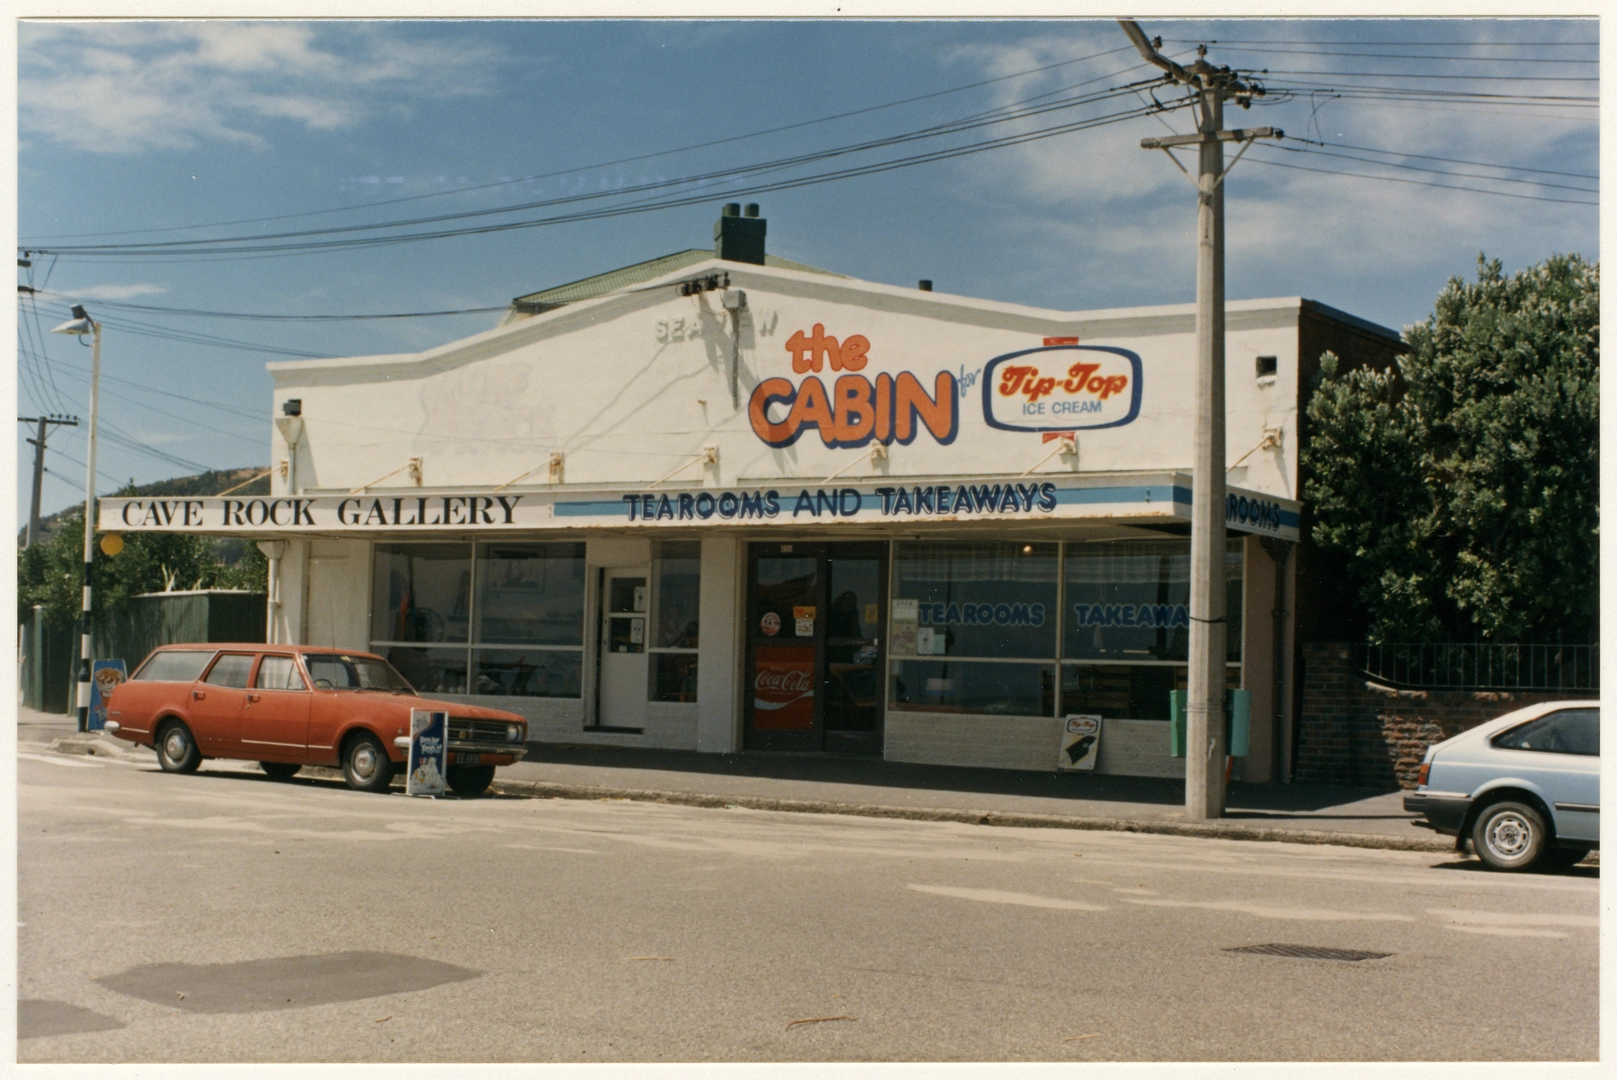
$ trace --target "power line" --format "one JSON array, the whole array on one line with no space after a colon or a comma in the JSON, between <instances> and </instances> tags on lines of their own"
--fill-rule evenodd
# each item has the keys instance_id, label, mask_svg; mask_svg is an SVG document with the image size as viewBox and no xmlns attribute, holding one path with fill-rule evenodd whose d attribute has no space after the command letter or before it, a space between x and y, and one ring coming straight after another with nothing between
<instances>
[{"instance_id":1,"label":"power line","mask_svg":"<svg viewBox=\"0 0 1617 1080\"><path fill-rule=\"evenodd\" d=\"M1274 148L1291 153L1302 153L1366 163L1388 168L1396 168L1429 173L1443 176L1476 179L1504 183L1527 185L1598 195L1598 191L1587 188L1531 179L1520 179L1509 177L1496 177L1472 173L1461 173L1393 162L1376 161L1372 159L1329 151L1279 145Z\"/></svg>"},{"instance_id":2,"label":"power line","mask_svg":"<svg viewBox=\"0 0 1617 1080\"><path fill-rule=\"evenodd\" d=\"M1353 177L1479 193L1517 199L1588 206L1599 206L1598 201L1575 200L1498 191L1486 189L1438 183L1407 178L1358 173L1344 170L1322 169L1268 160L1260 156L1252 156L1251 160L1270 166L1331 175Z\"/></svg>"},{"instance_id":3,"label":"power line","mask_svg":"<svg viewBox=\"0 0 1617 1080\"><path fill-rule=\"evenodd\" d=\"M1467 103L1536 104L1557 105L1598 106L1599 98L1590 96L1498 94L1475 91L1457 91L1411 87L1381 87L1352 84L1339 87L1312 85L1293 86L1282 82L1268 88L1294 93L1328 92L1345 96L1371 97L1383 94L1397 100L1421 101L1425 100Z\"/></svg>"},{"instance_id":4,"label":"power line","mask_svg":"<svg viewBox=\"0 0 1617 1080\"><path fill-rule=\"evenodd\" d=\"M1495 47L1506 48L1541 47L1598 48L1598 42L1542 41L1538 42L1460 41L1396 41L1390 42L1354 40L1331 42L1322 42L1317 39L1163 39L1180 44L1216 44L1225 45L1258 44L1306 45L1335 44L1370 47Z\"/></svg>"},{"instance_id":5,"label":"power line","mask_svg":"<svg viewBox=\"0 0 1617 1080\"><path fill-rule=\"evenodd\" d=\"M1285 55L1351 57L1389 59L1412 59L1483 63L1494 65L1505 63L1538 64L1568 64L1599 65L1599 59L1559 58L1480 57L1449 56L1430 54L1402 54L1321 50L1275 49L1236 46L1230 51L1244 53L1265 53Z\"/></svg>"},{"instance_id":6,"label":"power line","mask_svg":"<svg viewBox=\"0 0 1617 1080\"><path fill-rule=\"evenodd\" d=\"M128 334L236 350L281 355L299 358L330 359L332 355L265 345L190 331L179 331L132 319L103 317L99 320L103 326Z\"/></svg>"},{"instance_id":7,"label":"power line","mask_svg":"<svg viewBox=\"0 0 1617 1080\"><path fill-rule=\"evenodd\" d=\"M53 253L92 254L107 251L195 251L202 245L235 244L263 247L265 241L377 231L500 215L619 196L643 194L714 182L720 183L746 176L951 134L1106 100L1133 90L1126 86L1023 109L1029 102L1019 102L912 131L738 167L722 168L688 176L601 191L580 193L498 207L367 224L335 226L265 234L127 244L57 246L50 249ZM1116 76L1107 75L1074 85L1071 89ZM31 250L47 250L39 245L31 245Z\"/></svg>"},{"instance_id":8,"label":"power line","mask_svg":"<svg viewBox=\"0 0 1617 1080\"><path fill-rule=\"evenodd\" d=\"M265 440L244 435L239 432L213 426L197 420L193 417L176 414L132 397L125 396L121 399L126 403L137 406L173 420L178 420L190 426L213 432L261 447L264 445ZM150 389L140 384L127 381L122 382L142 391ZM87 386L89 381L88 376L76 376ZM252 418L263 422L268 416L257 415ZM108 378L103 374L102 379Z\"/></svg>"},{"instance_id":9,"label":"power line","mask_svg":"<svg viewBox=\"0 0 1617 1080\"><path fill-rule=\"evenodd\" d=\"M1287 69L1265 69L1257 69L1264 74L1310 76L1320 78L1382 78L1473 81L1506 81L1516 83L1543 82L1563 83L1574 82L1596 83L1600 81L1598 76L1526 76L1410 73L1386 72L1327 72Z\"/></svg>"},{"instance_id":10,"label":"power line","mask_svg":"<svg viewBox=\"0 0 1617 1080\"><path fill-rule=\"evenodd\" d=\"M702 191L624 206L600 208L529 220L381 237L367 237L294 244L239 244L229 247L186 247L178 251L136 245L100 246L92 248L64 249L59 253L89 256L162 254L175 255L216 255L252 258L283 253L309 254L326 251L382 246L602 219L709 202L716 192ZM1152 105L1005 137L782 181L731 188L724 192L732 198L786 190L880 173L1035 141L1139 117L1162 110Z\"/></svg>"},{"instance_id":11,"label":"power line","mask_svg":"<svg viewBox=\"0 0 1617 1080\"><path fill-rule=\"evenodd\" d=\"M300 322L390 320L497 313L505 311L508 305L433 311L376 314L306 315L230 312L136 304L101 300L96 302L98 308L109 308L165 315L264 321ZM52 293L44 295L63 300L71 299L67 294Z\"/></svg>"},{"instance_id":12,"label":"power line","mask_svg":"<svg viewBox=\"0 0 1617 1080\"><path fill-rule=\"evenodd\" d=\"M929 93L813 119L685 146L514 179L335 208L187 226L96 233L58 234L59 239L93 236L136 235L250 224L367 209L502 187L674 155L779 133L875 112L1029 76L1130 51L1130 45Z\"/></svg>"},{"instance_id":13,"label":"power line","mask_svg":"<svg viewBox=\"0 0 1617 1080\"><path fill-rule=\"evenodd\" d=\"M1288 136L1288 140L1313 144L1323 147L1329 147L1443 162L1530 173L1594 180L1599 180L1599 175L1533 168L1529 167L1501 165L1465 159L1457 159L1347 144L1322 142L1294 136Z\"/></svg>"}]
</instances>

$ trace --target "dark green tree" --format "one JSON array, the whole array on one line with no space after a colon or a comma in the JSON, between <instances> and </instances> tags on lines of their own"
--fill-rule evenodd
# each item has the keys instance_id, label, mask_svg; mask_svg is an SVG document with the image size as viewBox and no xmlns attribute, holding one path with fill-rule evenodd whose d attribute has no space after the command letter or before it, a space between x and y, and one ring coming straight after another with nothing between
<instances>
[{"instance_id":1,"label":"dark green tree","mask_svg":"<svg viewBox=\"0 0 1617 1080\"><path fill-rule=\"evenodd\" d=\"M121 611L132 597L141 593L198 588L240 588L263 593L267 582L267 561L253 542L217 541L210 537L173 533L122 533L126 545L116 557L96 553L94 568L94 605L99 612ZM48 626L71 626L78 617L82 606L83 510L65 516L57 532L48 540L18 553L18 618L23 622L34 605L42 605ZM234 556L237 561L227 562L222 556Z\"/></svg>"},{"instance_id":2,"label":"dark green tree","mask_svg":"<svg viewBox=\"0 0 1617 1080\"><path fill-rule=\"evenodd\" d=\"M1310 539L1335 558L1376 641L1594 641L1598 622L1598 265L1568 254L1505 277L1499 261L1480 258L1476 282L1452 278L1426 321L1405 330L1409 351L1392 370L1339 370L1336 357L1326 354L1321 382L1306 407L1312 433L1304 449L1305 494L1316 520Z\"/></svg>"}]
</instances>

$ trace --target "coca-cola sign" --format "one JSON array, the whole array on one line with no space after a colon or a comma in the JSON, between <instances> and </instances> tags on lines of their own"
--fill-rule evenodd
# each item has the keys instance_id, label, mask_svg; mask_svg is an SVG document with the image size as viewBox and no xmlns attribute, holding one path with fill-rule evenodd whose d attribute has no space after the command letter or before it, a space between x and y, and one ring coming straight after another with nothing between
<instances>
[{"instance_id":1,"label":"coca-cola sign","mask_svg":"<svg viewBox=\"0 0 1617 1080\"><path fill-rule=\"evenodd\" d=\"M753 727L767 730L812 730L814 726L814 687L815 651L812 647L759 645L755 655Z\"/></svg>"}]
</instances>

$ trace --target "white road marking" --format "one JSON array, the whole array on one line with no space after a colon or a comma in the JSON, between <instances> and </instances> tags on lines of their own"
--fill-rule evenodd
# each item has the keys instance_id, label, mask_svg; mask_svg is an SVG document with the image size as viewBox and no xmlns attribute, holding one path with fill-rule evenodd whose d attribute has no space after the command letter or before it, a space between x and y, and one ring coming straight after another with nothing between
<instances>
[{"instance_id":1,"label":"white road marking","mask_svg":"<svg viewBox=\"0 0 1617 1080\"><path fill-rule=\"evenodd\" d=\"M20 758L73 768L100 768L103 764L75 760L59 757L20 752L16 755Z\"/></svg>"},{"instance_id":2,"label":"white road marking","mask_svg":"<svg viewBox=\"0 0 1617 1080\"><path fill-rule=\"evenodd\" d=\"M912 884L907 887L913 891L974 901L1063 910L1106 911L1106 907L1077 901L1022 893L993 890Z\"/></svg>"},{"instance_id":3,"label":"white road marking","mask_svg":"<svg viewBox=\"0 0 1617 1080\"><path fill-rule=\"evenodd\" d=\"M1547 914L1523 914L1440 908L1428 908L1428 913L1460 924L1478 926L1572 926L1598 928L1600 919L1594 916Z\"/></svg>"},{"instance_id":4,"label":"white road marking","mask_svg":"<svg viewBox=\"0 0 1617 1080\"><path fill-rule=\"evenodd\" d=\"M1483 926L1456 924L1450 924L1443 928L1454 931L1512 937L1565 938L1569 935L1557 931L1495 926Z\"/></svg>"},{"instance_id":5,"label":"white road marking","mask_svg":"<svg viewBox=\"0 0 1617 1080\"><path fill-rule=\"evenodd\" d=\"M1240 913L1264 918L1313 921L1415 921L1413 916L1389 913L1357 912L1326 909L1275 907L1238 901L1217 901L1205 902L1145 899L1124 897L1124 902L1146 906L1192 908Z\"/></svg>"}]
</instances>

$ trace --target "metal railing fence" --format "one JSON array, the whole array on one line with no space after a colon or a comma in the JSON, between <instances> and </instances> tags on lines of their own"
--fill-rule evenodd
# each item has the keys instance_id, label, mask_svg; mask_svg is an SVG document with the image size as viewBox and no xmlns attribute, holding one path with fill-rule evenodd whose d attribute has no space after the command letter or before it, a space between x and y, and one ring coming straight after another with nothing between
<instances>
[{"instance_id":1,"label":"metal railing fence","mask_svg":"<svg viewBox=\"0 0 1617 1080\"><path fill-rule=\"evenodd\" d=\"M1359 667L1368 677L1397 687L1478 690L1599 690L1598 645L1439 643L1435 644L1389 643L1358 646Z\"/></svg>"}]
</instances>

